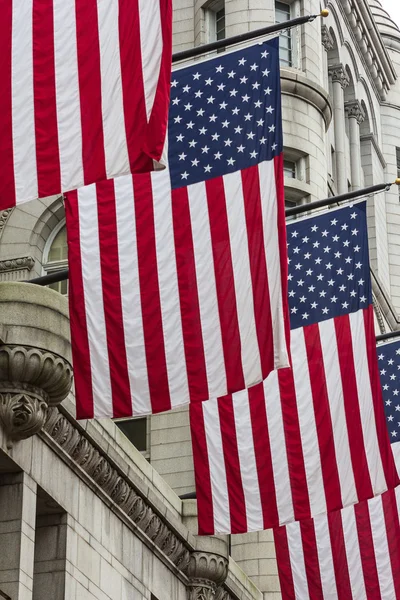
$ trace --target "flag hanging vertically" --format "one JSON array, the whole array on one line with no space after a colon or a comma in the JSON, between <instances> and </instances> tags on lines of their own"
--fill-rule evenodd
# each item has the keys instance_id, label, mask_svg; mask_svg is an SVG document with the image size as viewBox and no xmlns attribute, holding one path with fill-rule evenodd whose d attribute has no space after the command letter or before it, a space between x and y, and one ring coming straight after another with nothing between
<instances>
[{"instance_id":1,"label":"flag hanging vertically","mask_svg":"<svg viewBox=\"0 0 400 600\"><path fill-rule=\"evenodd\" d=\"M397 477L385 425L376 355L367 236L366 207L364 203L290 223L287 228L289 261L289 299L291 326L291 368L272 373L264 382L245 391L190 407L190 414L200 534L256 531L325 513L374 496L396 485Z\"/></svg>"},{"instance_id":2,"label":"flag hanging vertically","mask_svg":"<svg viewBox=\"0 0 400 600\"><path fill-rule=\"evenodd\" d=\"M285 325L287 321L287 258L283 192L282 137L278 40L274 40L209 60L174 72L169 123L169 170L120 178L79 189L66 195L66 205L70 274L70 315L78 418L126 416L151 413L241 390L263 380L271 371L288 365Z\"/></svg>"},{"instance_id":3,"label":"flag hanging vertically","mask_svg":"<svg viewBox=\"0 0 400 600\"><path fill-rule=\"evenodd\" d=\"M0 81L0 210L37 198L56 194L98 181L128 173L153 170L153 160L164 162L170 84L172 37L172 0L0 0Z\"/></svg>"},{"instance_id":4,"label":"flag hanging vertically","mask_svg":"<svg viewBox=\"0 0 400 600\"><path fill-rule=\"evenodd\" d=\"M316 598L323 600L361 600L365 599L396 600L400 599L400 486L375 498L332 513L282 527L274 531L277 560L283 600L306 600ZM392 449L397 468L400 472L400 341L377 346L378 358L387 426Z\"/></svg>"}]
</instances>

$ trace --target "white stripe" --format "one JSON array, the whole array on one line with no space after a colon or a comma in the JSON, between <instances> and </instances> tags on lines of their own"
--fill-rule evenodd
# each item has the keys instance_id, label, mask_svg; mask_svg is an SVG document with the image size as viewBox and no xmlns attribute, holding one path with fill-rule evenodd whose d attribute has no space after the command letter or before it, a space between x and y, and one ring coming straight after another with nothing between
<instances>
[{"instance_id":1,"label":"white stripe","mask_svg":"<svg viewBox=\"0 0 400 600\"><path fill-rule=\"evenodd\" d=\"M130 172L125 126L123 100L119 38L119 0L110 0L106 2L97 0L98 14L101 79L101 95L105 154L107 178Z\"/></svg>"},{"instance_id":2,"label":"white stripe","mask_svg":"<svg viewBox=\"0 0 400 600\"><path fill-rule=\"evenodd\" d=\"M187 404L190 400L183 336L176 262L171 196L170 178L168 170L166 170L152 173L151 177L153 190L153 199L155 238L161 310L166 361L171 402L172 408L180 405Z\"/></svg>"},{"instance_id":3,"label":"white stripe","mask_svg":"<svg viewBox=\"0 0 400 600\"><path fill-rule=\"evenodd\" d=\"M200 315L209 393L209 399L227 394L227 385L218 305L210 229L210 224L207 206L205 182L187 186L192 231Z\"/></svg>"},{"instance_id":4,"label":"white stripe","mask_svg":"<svg viewBox=\"0 0 400 600\"><path fill-rule=\"evenodd\" d=\"M80 187L84 185L84 180L82 158L82 142L80 98L78 74L76 28L75 0L54 0L54 39L57 117L62 191L66 191Z\"/></svg>"},{"instance_id":5,"label":"white stripe","mask_svg":"<svg viewBox=\"0 0 400 600\"><path fill-rule=\"evenodd\" d=\"M394 458L394 460L397 470L399 477L400 475L400 442L393 442L395 443L391 443L391 447Z\"/></svg>"},{"instance_id":6,"label":"white stripe","mask_svg":"<svg viewBox=\"0 0 400 600\"><path fill-rule=\"evenodd\" d=\"M311 514L316 515L326 512L326 503L320 453L318 441L317 426L316 426L310 375L303 328L299 328L291 331L291 350L293 365L293 374L295 385L299 422L306 475L310 504Z\"/></svg>"},{"instance_id":7,"label":"white stripe","mask_svg":"<svg viewBox=\"0 0 400 600\"><path fill-rule=\"evenodd\" d=\"M376 427L374 407L371 385L368 363L364 323L364 312L362 310L349 314L354 360L354 368L357 385L358 396L366 457L373 490L375 495L385 491L387 487L378 440Z\"/></svg>"},{"instance_id":8,"label":"white stripe","mask_svg":"<svg viewBox=\"0 0 400 600\"><path fill-rule=\"evenodd\" d=\"M278 216L277 195L275 175L275 167L274 160L263 162L258 165L261 196L261 201L263 224L264 240L266 256L272 324L273 332L275 368L289 366L287 347L285 333L280 260L278 226L277 228Z\"/></svg>"},{"instance_id":9,"label":"white stripe","mask_svg":"<svg viewBox=\"0 0 400 600\"><path fill-rule=\"evenodd\" d=\"M244 495L246 508L247 531L258 531L264 529L263 516L255 452L249 401L248 390L243 391L233 394L232 398L233 404L237 443L240 467L240 472Z\"/></svg>"},{"instance_id":10,"label":"white stripe","mask_svg":"<svg viewBox=\"0 0 400 600\"><path fill-rule=\"evenodd\" d=\"M337 599L337 590L330 538L328 519L326 515L319 515L314 520L314 527L318 557L319 568L324 600Z\"/></svg>"},{"instance_id":11,"label":"white stripe","mask_svg":"<svg viewBox=\"0 0 400 600\"><path fill-rule=\"evenodd\" d=\"M399 522L400 520L400 485L395 488L395 495L397 507L397 513L399 517Z\"/></svg>"},{"instance_id":12,"label":"white stripe","mask_svg":"<svg viewBox=\"0 0 400 600\"><path fill-rule=\"evenodd\" d=\"M12 110L13 144L14 171L16 196L16 203L37 198L38 194L34 108L33 69L33 49L32 0L16 1L12 2L13 9L12 18Z\"/></svg>"},{"instance_id":13,"label":"white stripe","mask_svg":"<svg viewBox=\"0 0 400 600\"><path fill-rule=\"evenodd\" d=\"M285 524L294 520L294 513L286 447L284 426L281 405L280 391L277 372L273 371L263 383L266 407L267 420L268 424L272 466L275 486L276 499L279 519L279 524Z\"/></svg>"},{"instance_id":14,"label":"white stripe","mask_svg":"<svg viewBox=\"0 0 400 600\"><path fill-rule=\"evenodd\" d=\"M377 569L380 591L383 599L396 597L393 578L386 528L381 495L368 501L368 508L370 516L373 544Z\"/></svg>"},{"instance_id":15,"label":"white stripe","mask_svg":"<svg viewBox=\"0 0 400 600\"><path fill-rule=\"evenodd\" d=\"M224 456L222 443L221 426L219 417L218 404L217 400L210 400L202 403L203 416L207 447L207 452L209 463L215 531L217 533L230 533L231 529L229 499Z\"/></svg>"},{"instance_id":16,"label":"white stripe","mask_svg":"<svg viewBox=\"0 0 400 600\"><path fill-rule=\"evenodd\" d=\"M366 600L366 593L362 565L355 514L354 507L347 507L341 511L342 522L344 539L350 584L352 592L352 596L354 600Z\"/></svg>"},{"instance_id":17,"label":"white stripe","mask_svg":"<svg viewBox=\"0 0 400 600\"><path fill-rule=\"evenodd\" d=\"M154 102L160 72L163 47L160 8L160 0L139 0L139 12L141 51L144 88L147 117L149 122Z\"/></svg>"},{"instance_id":18,"label":"white stripe","mask_svg":"<svg viewBox=\"0 0 400 600\"><path fill-rule=\"evenodd\" d=\"M324 371L331 417L336 459L341 489L342 502L345 507L358 501L351 456L344 401L344 397L334 321L333 318L319 323L320 338L323 358L325 367Z\"/></svg>"},{"instance_id":19,"label":"white stripe","mask_svg":"<svg viewBox=\"0 0 400 600\"><path fill-rule=\"evenodd\" d=\"M260 356L254 312L254 303L250 263L248 248L248 241L241 172L239 171L223 177L229 233L229 239L232 262L239 331L240 335L242 364L246 387L262 381L262 374Z\"/></svg>"},{"instance_id":20,"label":"white stripe","mask_svg":"<svg viewBox=\"0 0 400 600\"><path fill-rule=\"evenodd\" d=\"M149 388L144 336L142 314L138 264L136 225L136 220L134 204L132 176L116 178L114 182L118 245L123 323L129 377L132 400L132 406L133 414L142 414L151 413L152 409Z\"/></svg>"},{"instance_id":21,"label":"white stripe","mask_svg":"<svg viewBox=\"0 0 400 600\"><path fill-rule=\"evenodd\" d=\"M94 417L99 418L113 415L112 395L104 309L100 256L96 187L94 184L78 190L78 201L82 273L88 336L93 391L94 411Z\"/></svg>"},{"instance_id":22,"label":"white stripe","mask_svg":"<svg viewBox=\"0 0 400 600\"><path fill-rule=\"evenodd\" d=\"M304 557L301 532L299 522L295 521L286 527L288 542L288 546L295 593L295 598L298 600L305 600L309 598L309 592Z\"/></svg>"}]
</instances>

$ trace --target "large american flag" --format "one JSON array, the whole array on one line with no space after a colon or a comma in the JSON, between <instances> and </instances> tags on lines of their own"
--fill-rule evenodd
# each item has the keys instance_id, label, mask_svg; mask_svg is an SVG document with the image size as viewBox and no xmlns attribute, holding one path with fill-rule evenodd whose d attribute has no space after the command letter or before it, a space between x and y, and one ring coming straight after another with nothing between
<instances>
[{"instance_id":1,"label":"large american flag","mask_svg":"<svg viewBox=\"0 0 400 600\"><path fill-rule=\"evenodd\" d=\"M170 83L172 36L172 1L167 0L0 0L0 210L40 197L52 195L126 173L153 170L153 160L165 162L164 142L166 134Z\"/></svg>"},{"instance_id":2,"label":"large american flag","mask_svg":"<svg viewBox=\"0 0 400 600\"><path fill-rule=\"evenodd\" d=\"M85 187L67 195L66 205L70 274L70 313L78 418L123 416L155 412L237 391L263 380L271 370L288 365L285 326L287 319L287 271L283 187L281 114L278 41L274 40L186 67L173 73L171 107L169 118L169 171L120 178Z\"/></svg>"},{"instance_id":3,"label":"large american flag","mask_svg":"<svg viewBox=\"0 0 400 600\"><path fill-rule=\"evenodd\" d=\"M283 600L304 600L318 598L322 600L398 600L400 596L400 486L375 498L335 512L277 529L274 533L278 566ZM396 341L377 347L387 427L397 468L400 472L400 342Z\"/></svg>"},{"instance_id":4,"label":"large american flag","mask_svg":"<svg viewBox=\"0 0 400 600\"><path fill-rule=\"evenodd\" d=\"M289 263L289 299L291 326L291 352L292 368L273 372L264 382L245 391L190 407L190 416L199 518L199 533L204 534L256 531L325 513L374 496L397 484L397 478L385 425L376 355L367 237L366 204L362 203L290 223L287 228Z\"/></svg>"}]
</instances>

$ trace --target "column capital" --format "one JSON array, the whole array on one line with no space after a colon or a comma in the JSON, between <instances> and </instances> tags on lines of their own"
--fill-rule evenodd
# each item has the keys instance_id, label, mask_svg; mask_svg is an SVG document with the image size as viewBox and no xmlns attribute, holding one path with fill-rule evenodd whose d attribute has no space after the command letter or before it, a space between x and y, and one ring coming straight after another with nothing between
<instances>
[{"instance_id":1,"label":"column capital","mask_svg":"<svg viewBox=\"0 0 400 600\"><path fill-rule=\"evenodd\" d=\"M349 118L355 118L359 126L365 119L365 113L358 99L353 101L349 101L345 103L345 111Z\"/></svg>"},{"instance_id":2,"label":"column capital","mask_svg":"<svg viewBox=\"0 0 400 600\"><path fill-rule=\"evenodd\" d=\"M334 41L332 36L329 31L328 27L324 24L323 24L321 28L321 38L322 44L327 52L333 48L334 46Z\"/></svg>"},{"instance_id":3,"label":"column capital","mask_svg":"<svg viewBox=\"0 0 400 600\"><path fill-rule=\"evenodd\" d=\"M332 65L328 67L328 71L329 75L332 79L332 83L340 83L341 87L344 89L349 85L350 81L343 64L335 64L337 65Z\"/></svg>"},{"instance_id":4,"label":"column capital","mask_svg":"<svg viewBox=\"0 0 400 600\"><path fill-rule=\"evenodd\" d=\"M189 584L187 590L187 596L188 600L215 600L215 596L218 589L226 579L228 572L228 559L224 556L211 552L199 551L195 551L190 554L189 564L187 570L187 575L189 579Z\"/></svg>"}]
</instances>

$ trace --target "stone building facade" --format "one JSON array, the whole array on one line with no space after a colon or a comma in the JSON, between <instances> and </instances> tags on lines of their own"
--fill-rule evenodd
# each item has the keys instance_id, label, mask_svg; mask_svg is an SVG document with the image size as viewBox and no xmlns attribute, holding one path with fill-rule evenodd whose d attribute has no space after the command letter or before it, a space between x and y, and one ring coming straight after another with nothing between
<instances>
[{"instance_id":1,"label":"stone building facade","mask_svg":"<svg viewBox=\"0 0 400 600\"><path fill-rule=\"evenodd\" d=\"M52 285L56 292L17 282L65 268L67 263L64 208L62 198L52 196L0 213L0 491L0 597L16 599L182 600L235 599L277 600L280 595L272 537L269 531L225 538L196 538L196 501L178 498L195 490L187 410L181 410L136 420L77 423L74 419L67 306L67 282ZM281 34L281 72L285 157L285 194L287 205L305 203L378 183L393 182L400 173L400 31L376 0L174 0L174 47L177 51L305 14L318 14L322 8L328 8L330 16ZM400 327L400 219L399 190L395 186L368 199L369 234L377 333Z\"/></svg>"}]
</instances>

